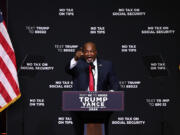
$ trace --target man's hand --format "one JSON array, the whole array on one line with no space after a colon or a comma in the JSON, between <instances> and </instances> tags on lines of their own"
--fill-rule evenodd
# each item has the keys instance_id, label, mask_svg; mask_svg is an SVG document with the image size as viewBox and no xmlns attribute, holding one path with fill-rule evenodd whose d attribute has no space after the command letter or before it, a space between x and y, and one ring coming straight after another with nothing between
<instances>
[{"instance_id":1,"label":"man's hand","mask_svg":"<svg viewBox=\"0 0 180 135\"><path fill-rule=\"evenodd\" d=\"M76 61L80 58L84 56L82 49L82 47L78 50L77 50L74 57Z\"/></svg>"}]
</instances>

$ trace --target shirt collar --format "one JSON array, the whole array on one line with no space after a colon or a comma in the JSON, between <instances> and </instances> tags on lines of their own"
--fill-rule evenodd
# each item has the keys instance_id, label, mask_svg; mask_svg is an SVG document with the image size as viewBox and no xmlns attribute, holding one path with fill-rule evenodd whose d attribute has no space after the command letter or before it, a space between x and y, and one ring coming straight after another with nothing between
<instances>
[{"instance_id":1,"label":"shirt collar","mask_svg":"<svg viewBox=\"0 0 180 135\"><path fill-rule=\"evenodd\" d=\"M93 63L96 68L97 64L97 57L93 62Z\"/></svg>"}]
</instances>

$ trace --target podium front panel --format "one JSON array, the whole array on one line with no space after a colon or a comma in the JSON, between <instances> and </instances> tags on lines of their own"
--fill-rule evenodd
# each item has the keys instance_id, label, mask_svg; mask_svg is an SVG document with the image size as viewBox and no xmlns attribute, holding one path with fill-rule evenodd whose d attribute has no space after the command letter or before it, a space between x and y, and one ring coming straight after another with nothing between
<instances>
[{"instance_id":1,"label":"podium front panel","mask_svg":"<svg viewBox=\"0 0 180 135\"><path fill-rule=\"evenodd\" d=\"M62 106L63 111L123 111L124 109L124 92L122 91L109 92L105 91L92 92L84 91L64 91L62 101L63 99Z\"/></svg>"}]
</instances>

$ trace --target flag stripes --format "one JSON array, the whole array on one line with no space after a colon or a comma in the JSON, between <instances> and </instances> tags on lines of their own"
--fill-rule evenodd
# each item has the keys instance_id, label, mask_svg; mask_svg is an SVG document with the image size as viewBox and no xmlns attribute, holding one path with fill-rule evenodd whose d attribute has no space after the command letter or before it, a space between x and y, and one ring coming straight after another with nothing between
<instances>
[{"instance_id":1,"label":"flag stripes","mask_svg":"<svg viewBox=\"0 0 180 135\"><path fill-rule=\"evenodd\" d=\"M7 107L18 99L21 95L19 88L19 86L17 74L16 60L14 50L10 39L6 28L5 23L2 18L2 16L0 13L0 112L4 110Z\"/></svg>"}]
</instances>

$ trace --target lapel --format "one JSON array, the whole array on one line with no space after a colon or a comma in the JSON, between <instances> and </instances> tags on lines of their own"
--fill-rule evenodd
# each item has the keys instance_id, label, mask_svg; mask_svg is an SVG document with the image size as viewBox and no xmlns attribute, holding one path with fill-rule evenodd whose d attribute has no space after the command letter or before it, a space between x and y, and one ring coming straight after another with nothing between
<instances>
[{"instance_id":1,"label":"lapel","mask_svg":"<svg viewBox=\"0 0 180 135\"><path fill-rule=\"evenodd\" d=\"M97 87L98 91L100 88L100 84L102 80L102 68L103 66L100 59L97 59L97 64L98 74L98 78Z\"/></svg>"}]
</instances>

